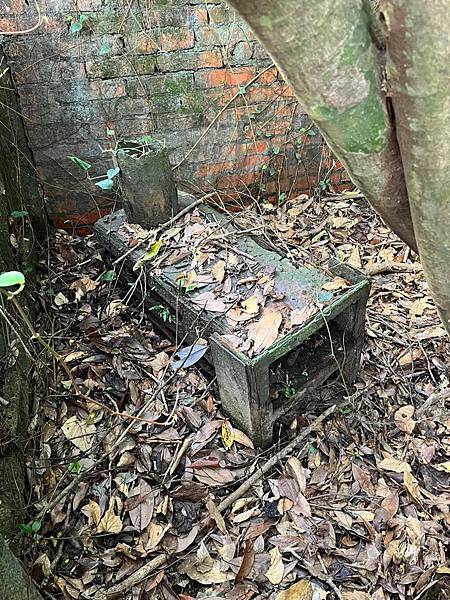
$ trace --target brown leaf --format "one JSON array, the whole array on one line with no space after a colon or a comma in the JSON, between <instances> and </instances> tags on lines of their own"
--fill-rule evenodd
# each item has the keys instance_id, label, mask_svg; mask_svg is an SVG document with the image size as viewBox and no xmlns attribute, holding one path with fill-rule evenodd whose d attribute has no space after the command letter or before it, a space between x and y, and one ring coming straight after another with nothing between
<instances>
[{"instance_id":1,"label":"brown leaf","mask_svg":"<svg viewBox=\"0 0 450 600\"><path fill-rule=\"evenodd\" d=\"M154 505L154 495L151 486L143 480L140 480L139 484L130 493L127 502L127 507L129 507L129 514L132 525L139 531L143 531L150 523L153 515ZM133 504L129 503L134 500Z\"/></svg>"},{"instance_id":2,"label":"brown leaf","mask_svg":"<svg viewBox=\"0 0 450 600\"><path fill-rule=\"evenodd\" d=\"M206 504L210 517L214 520L218 528L223 534L227 534L227 529L223 518L217 507L213 501L209 500Z\"/></svg>"},{"instance_id":3,"label":"brown leaf","mask_svg":"<svg viewBox=\"0 0 450 600\"><path fill-rule=\"evenodd\" d=\"M275 600L312 600L314 591L311 583L308 579L304 579L297 582L292 585L287 589L282 591L277 595Z\"/></svg>"},{"instance_id":4,"label":"brown leaf","mask_svg":"<svg viewBox=\"0 0 450 600\"><path fill-rule=\"evenodd\" d=\"M75 299L79 300L88 292L94 290L98 286L98 282L94 281L89 276L85 276L80 279L75 281L70 285L70 289L75 290Z\"/></svg>"},{"instance_id":5,"label":"brown leaf","mask_svg":"<svg viewBox=\"0 0 450 600\"><path fill-rule=\"evenodd\" d=\"M419 348L415 348L404 352L399 356L398 361L400 366L407 366L411 364L416 360L423 356L422 350Z\"/></svg>"},{"instance_id":6,"label":"brown leaf","mask_svg":"<svg viewBox=\"0 0 450 600\"><path fill-rule=\"evenodd\" d=\"M262 317L256 322L249 325L248 330L248 338L254 342L254 351L257 352L266 348L275 342L278 336L279 329L282 321L282 317L281 313L273 311L265 311Z\"/></svg>"},{"instance_id":7,"label":"brown leaf","mask_svg":"<svg viewBox=\"0 0 450 600\"><path fill-rule=\"evenodd\" d=\"M244 553L242 561L238 572L236 576L235 583L237 584L244 580L249 574L253 566L255 558L255 552L253 546L253 542L250 538L245 541Z\"/></svg>"},{"instance_id":8,"label":"brown leaf","mask_svg":"<svg viewBox=\"0 0 450 600\"><path fill-rule=\"evenodd\" d=\"M313 304L304 307L300 309L295 309L291 311L290 316L290 324L291 328L302 324L304 323L317 312L317 307Z\"/></svg>"},{"instance_id":9,"label":"brown leaf","mask_svg":"<svg viewBox=\"0 0 450 600\"><path fill-rule=\"evenodd\" d=\"M227 307L223 301L218 298L216 298L212 292L204 292L191 299L191 301L202 309L207 310L213 312L225 312Z\"/></svg>"},{"instance_id":10,"label":"brown leaf","mask_svg":"<svg viewBox=\"0 0 450 600\"><path fill-rule=\"evenodd\" d=\"M354 463L352 463L352 471L354 478L357 482L361 490L367 493L368 496L370 497L374 495L374 488L371 481L369 473Z\"/></svg>"},{"instance_id":11,"label":"brown leaf","mask_svg":"<svg viewBox=\"0 0 450 600\"><path fill-rule=\"evenodd\" d=\"M188 500L193 502L197 502L204 498L208 497L208 489L203 485L199 483L195 482L188 482L183 483L180 487L176 488L171 494L172 497L184 500Z\"/></svg>"},{"instance_id":12,"label":"brown leaf","mask_svg":"<svg viewBox=\"0 0 450 600\"><path fill-rule=\"evenodd\" d=\"M397 410L394 415L394 419L397 426L400 430L410 435L413 431L416 425L416 421L412 419L415 410L414 406L410 405L405 405Z\"/></svg>"}]
</instances>

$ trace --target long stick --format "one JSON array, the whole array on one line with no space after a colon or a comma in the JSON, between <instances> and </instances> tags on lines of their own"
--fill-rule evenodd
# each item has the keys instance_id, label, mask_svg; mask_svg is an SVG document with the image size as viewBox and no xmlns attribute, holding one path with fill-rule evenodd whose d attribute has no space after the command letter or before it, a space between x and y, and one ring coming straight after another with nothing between
<instances>
[{"instance_id":1,"label":"long stick","mask_svg":"<svg viewBox=\"0 0 450 600\"><path fill-rule=\"evenodd\" d=\"M286 446L272 457L259 469L230 495L221 502L218 506L218 511L223 512L242 496L269 471L281 460L287 457L292 451L297 446L329 416L335 412L337 405L333 405L317 418L298 435ZM112 600L119 597L136 585L137 585L147 578L155 571L165 565L169 557L165 554L161 554L144 565L123 581L107 590L100 592L95 595L93 600ZM199 530L199 533L203 532L207 525L206 521Z\"/></svg>"}]
</instances>

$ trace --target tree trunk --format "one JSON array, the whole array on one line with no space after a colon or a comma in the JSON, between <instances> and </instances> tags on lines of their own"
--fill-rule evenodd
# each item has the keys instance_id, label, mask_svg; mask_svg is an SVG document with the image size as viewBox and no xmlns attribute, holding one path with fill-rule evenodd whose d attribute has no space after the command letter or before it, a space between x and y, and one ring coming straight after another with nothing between
<instances>
[{"instance_id":1,"label":"tree trunk","mask_svg":"<svg viewBox=\"0 0 450 600\"><path fill-rule=\"evenodd\" d=\"M450 146L449 138L450 132L450 0L391 0L383 2L381 9L386 22L388 54L387 68L397 126L397 131L414 225L422 263L432 294L446 329L450 332Z\"/></svg>"},{"instance_id":2,"label":"tree trunk","mask_svg":"<svg viewBox=\"0 0 450 600\"><path fill-rule=\"evenodd\" d=\"M416 251L416 245L402 165L394 129L383 89L383 52L372 31L376 16L370 4L361 0L228 0L251 26L298 97L304 109L316 123L334 152L346 167L353 181L361 190L375 209L398 235Z\"/></svg>"},{"instance_id":3,"label":"tree trunk","mask_svg":"<svg viewBox=\"0 0 450 600\"><path fill-rule=\"evenodd\" d=\"M25 572L19 562L15 557L3 538L0 535L0 583L0 600L44 600L35 587L30 577Z\"/></svg>"}]
</instances>

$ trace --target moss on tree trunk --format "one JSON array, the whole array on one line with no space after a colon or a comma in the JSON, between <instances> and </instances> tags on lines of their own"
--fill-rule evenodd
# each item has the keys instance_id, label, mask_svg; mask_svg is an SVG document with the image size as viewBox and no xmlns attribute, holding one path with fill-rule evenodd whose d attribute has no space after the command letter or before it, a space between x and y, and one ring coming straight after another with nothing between
<instances>
[{"instance_id":1,"label":"moss on tree trunk","mask_svg":"<svg viewBox=\"0 0 450 600\"><path fill-rule=\"evenodd\" d=\"M352 179L364 193L371 204L395 232L415 250L416 245L401 161L394 128L392 124L383 89L383 71L379 49L373 35L376 16L370 2L355 0L228 0L251 26L295 92L305 110L317 124L332 149L347 168Z\"/></svg>"}]
</instances>

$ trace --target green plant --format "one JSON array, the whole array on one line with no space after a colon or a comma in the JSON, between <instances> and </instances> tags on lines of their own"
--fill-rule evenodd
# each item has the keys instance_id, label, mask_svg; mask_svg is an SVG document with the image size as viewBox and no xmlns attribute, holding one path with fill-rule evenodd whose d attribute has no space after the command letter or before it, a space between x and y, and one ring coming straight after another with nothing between
<instances>
[{"instance_id":1,"label":"green plant","mask_svg":"<svg viewBox=\"0 0 450 600\"><path fill-rule=\"evenodd\" d=\"M296 390L291 379L287 376L286 378L286 382L283 384L282 388L282 392L283 396L287 399L291 399L295 396L296 392Z\"/></svg>"},{"instance_id":2,"label":"green plant","mask_svg":"<svg viewBox=\"0 0 450 600\"><path fill-rule=\"evenodd\" d=\"M70 33L73 34L80 32L82 30L85 23L88 19L88 16L83 14L78 17L78 19L72 16L68 15L65 20L70 26Z\"/></svg>"},{"instance_id":3,"label":"green plant","mask_svg":"<svg viewBox=\"0 0 450 600\"><path fill-rule=\"evenodd\" d=\"M152 307L148 310L153 311L165 322L170 323L173 321L173 316L168 308L161 304L160 304L152 306Z\"/></svg>"},{"instance_id":4,"label":"green plant","mask_svg":"<svg viewBox=\"0 0 450 600\"><path fill-rule=\"evenodd\" d=\"M39 539L38 531L39 532L41 528L41 521L36 520L31 523L31 525L27 524L23 524L23 523L18 526L21 531L27 535L32 536L35 540Z\"/></svg>"}]
</instances>

